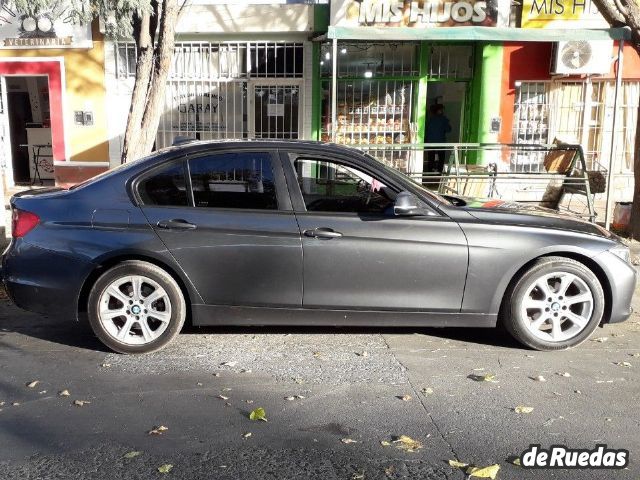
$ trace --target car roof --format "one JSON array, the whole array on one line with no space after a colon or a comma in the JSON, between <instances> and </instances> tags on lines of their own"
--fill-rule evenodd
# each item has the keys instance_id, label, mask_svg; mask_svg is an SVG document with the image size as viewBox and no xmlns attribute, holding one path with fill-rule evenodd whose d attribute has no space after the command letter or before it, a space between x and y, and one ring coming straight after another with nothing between
<instances>
[{"instance_id":1,"label":"car roof","mask_svg":"<svg viewBox=\"0 0 640 480\"><path fill-rule=\"evenodd\" d=\"M350 147L333 143L308 140L261 139L234 139L212 140L195 140L182 141L176 145L158 151L153 153L159 154L180 152L187 153L203 151L211 147L215 149L220 148L242 146L252 148L258 148L262 147L272 149L284 149L301 148L309 150L320 150L324 152L332 152L338 154L344 154L357 155L363 159L368 158L363 151Z\"/></svg>"}]
</instances>

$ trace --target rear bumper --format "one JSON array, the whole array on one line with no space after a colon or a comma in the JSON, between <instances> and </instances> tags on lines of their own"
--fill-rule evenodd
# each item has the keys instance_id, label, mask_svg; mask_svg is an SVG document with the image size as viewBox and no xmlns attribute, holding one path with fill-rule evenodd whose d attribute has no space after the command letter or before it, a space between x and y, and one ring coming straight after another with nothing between
<instances>
[{"instance_id":1,"label":"rear bumper","mask_svg":"<svg viewBox=\"0 0 640 480\"><path fill-rule=\"evenodd\" d=\"M49 316L77 319L78 299L84 281L93 269L93 264L79 260L71 256L63 255L38 247L19 239L7 250L2 258L2 279L8 294L12 301L20 308Z\"/></svg>"},{"instance_id":2,"label":"rear bumper","mask_svg":"<svg viewBox=\"0 0 640 480\"><path fill-rule=\"evenodd\" d=\"M618 323L627 319L632 314L631 302L635 291L637 274L635 268L610 252L606 251L593 258L599 265L603 269L609 280L611 299L611 311L608 319L606 319L608 323Z\"/></svg>"}]
</instances>

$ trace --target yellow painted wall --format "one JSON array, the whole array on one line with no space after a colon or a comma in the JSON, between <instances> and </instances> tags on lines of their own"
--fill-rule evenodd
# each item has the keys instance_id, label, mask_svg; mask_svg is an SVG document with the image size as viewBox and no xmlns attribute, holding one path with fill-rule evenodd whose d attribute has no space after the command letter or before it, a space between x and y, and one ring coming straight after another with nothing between
<instances>
[{"instance_id":1,"label":"yellow painted wall","mask_svg":"<svg viewBox=\"0 0 640 480\"><path fill-rule=\"evenodd\" d=\"M66 91L63 103L63 110L66 139L69 143L66 150L74 161L92 161L105 162L109 161L108 146L108 138L106 118L104 55L104 40L97 27L97 21L93 26L93 49L40 49L0 50L0 57L64 57ZM75 110L91 110L94 115L94 126L75 126L73 116Z\"/></svg>"}]
</instances>

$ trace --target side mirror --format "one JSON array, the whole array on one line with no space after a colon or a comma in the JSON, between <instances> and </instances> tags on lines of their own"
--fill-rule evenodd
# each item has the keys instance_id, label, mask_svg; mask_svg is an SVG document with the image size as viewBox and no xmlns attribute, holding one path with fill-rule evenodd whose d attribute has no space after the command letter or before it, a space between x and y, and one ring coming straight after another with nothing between
<instances>
[{"instance_id":1,"label":"side mirror","mask_svg":"<svg viewBox=\"0 0 640 480\"><path fill-rule=\"evenodd\" d=\"M424 214L420 210L418 204L418 199L412 194L408 192L404 191L398 194L394 203L394 214L397 216L414 216Z\"/></svg>"}]
</instances>

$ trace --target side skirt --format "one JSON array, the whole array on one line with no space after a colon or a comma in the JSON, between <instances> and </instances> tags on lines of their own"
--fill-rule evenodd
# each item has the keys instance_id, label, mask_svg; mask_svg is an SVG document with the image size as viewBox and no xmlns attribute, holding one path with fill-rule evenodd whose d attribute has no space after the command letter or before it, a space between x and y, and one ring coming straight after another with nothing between
<instances>
[{"instance_id":1,"label":"side skirt","mask_svg":"<svg viewBox=\"0 0 640 480\"><path fill-rule=\"evenodd\" d=\"M197 326L243 325L290 325L313 326L365 326L430 327L495 327L497 323L497 314L460 313L420 312L364 311L356 310L332 310L293 308L281 308L218 306L196 304L192 306L192 325Z\"/></svg>"}]
</instances>

